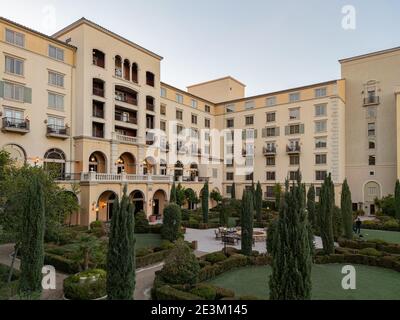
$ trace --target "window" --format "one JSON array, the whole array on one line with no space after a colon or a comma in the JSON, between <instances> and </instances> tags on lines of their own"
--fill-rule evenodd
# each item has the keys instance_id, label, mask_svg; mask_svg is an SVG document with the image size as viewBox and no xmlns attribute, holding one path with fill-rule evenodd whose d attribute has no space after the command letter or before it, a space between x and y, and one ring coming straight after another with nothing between
<instances>
[{"instance_id":1,"label":"window","mask_svg":"<svg viewBox=\"0 0 400 320\"><path fill-rule=\"evenodd\" d=\"M60 129L65 127L64 124L64 119L62 118L57 117L49 116L47 120L47 124L49 128L50 127L54 129Z\"/></svg>"},{"instance_id":2,"label":"window","mask_svg":"<svg viewBox=\"0 0 400 320\"><path fill-rule=\"evenodd\" d=\"M52 45L49 45L49 56L54 59L62 61L64 61L64 50L61 49Z\"/></svg>"},{"instance_id":3,"label":"window","mask_svg":"<svg viewBox=\"0 0 400 320\"><path fill-rule=\"evenodd\" d=\"M320 197L321 191L321 187L316 187L316 197Z\"/></svg>"},{"instance_id":4,"label":"window","mask_svg":"<svg viewBox=\"0 0 400 320\"><path fill-rule=\"evenodd\" d=\"M376 118L377 114L377 108L374 106L371 106L367 107L367 118L374 119Z\"/></svg>"},{"instance_id":5,"label":"window","mask_svg":"<svg viewBox=\"0 0 400 320\"><path fill-rule=\"evenodd\" d=\"M273 171L270 171L266 172L266 180L268 181L272 181L276 180L276 173Z\"/></svg>"},{"instance_id":6,"label":"window","mask_svg":"<svg viewBox=\"0 0 400 320\"><path fill-rule=\"evenodd\" d=\"M376 145L375 146L375 141L371 140L369 142L369 149L375 149Z\"/></svg>"},{"instance_id":7,"label":"window","mask_svg":"<svg viewBox=\"0 0 400 320\"><path fill-rule=\"evenodd\" d=\"M322 117L327 115L327 106L326 104L322 104L320 105L316 105L315 108L315 116L318 117Z\"/></svg>"},{"instance_id":8,"label":"window","mask_svg":"<svg viewBox=\"0 0 400 320\"><path fill-rule=\"evenodd\" d=\"M327 122L326 120L322 120L320 121L316 121L315 124L315 132L318 133L326 132L327 130Z\"/></svg>"},{"instance_id":9,"label":"window","mask_svg":"<svg viewBox=\"0 0 400 320\"><path fill-rule=\"evenodd\" d=\"M225 158L225 161L226 167L233 167L233 159L231 158Z\"/></svg>"},{"instance_id":10,"label":"window","mask_svg":"<svg viewBox=\"0 0 400 320\"><path fill-rule=\"evenodd\" d=\"M267 186L266 189L266 198L269 198L270 199L275 197L275 193L274 188L273 186Z\"/></svg>"},{"instance_id":11,"label":"window","mask_svg":"<svg viewBox=\"0 0 400 320\"><path fill-rule=\"evenodd\" d=\"M226 180L229 181L233 181L234 179L234 173L232 172L227 172L226 175Z\"/></svg>"},{"instance_id":12,"label":"window","mask_svg":"<svg viewBox=\"0 0 400 320\"><path fill-rule=\"evenodd\" d=\"M12 123L13 122L18 123L24 119L24 113L23 111L10 108L5 108L4 111L5 118L10 122Z\"/></svg>"},{"instance_id":13,"label":"window","mask_svg":"<svg viewBox=\"0 0 400 320\"><path fill-rule=\"evenodd\" d=\"M233 104L229 104L231 105L227 105L225 108L226 113L230 113L235 112L235 105Z\"/></svg>"},{"instance_id":14,"label":"window","mask_svg":"<svg viewBox=\"0 0 400 320\"><path fill-rule=\"evenodd\" d=\"M300 94L298 91L297 93L293 93L289 94L289 102L291 103L296 102L300 100Z\"/></svg>"},{"instance_id":15,"label":"window","mask_svg":"<svg viewBox=\"0 0 400 320\"><path fill-rule=\"evenodd\" d=\"M234 154L234 145L227 145L226 148L226 154L230 155Z\"/></svg>"},{"instance_id":16,"label":"window","mask_svg":"<svg viewBox=\"0 0 400 320\"><path fill-rule=\"evenodd\" d=\"M97 49L93 49L92 52L92 61L93 65L103 68L105 68L105 54L101 51Z\"/></svg>"},{"instance_id":17,"label":"window","mask_svg":"<svg viewBox=\"0 0 400 320\"><path fill-rule=\"evenodd\" d=\"M204 140L208 142L210 141L210 132L208 131L204 131Z\"/></svg>"},{"instance_id":18,"label":"window","mask_svg":"<svg viewBox=\"0 0 400 320\"><path fill-rule=\"evenodd\" d=\"M245 110L249 110L254 109L255 105L254 101L248 101L246 102L245 103Z\"/></svg>"},{"instance_id":19,"label":"window","mask_svg":"<svg viewBox=\"0 0 400 320\"><path fill-rule=\"evenodd\" d=\"M230 132L226 132L225 138L226 142L233 142L234 138L234 132L232 131L228 131Z\"/></svg>"},{"instance_id":20,"label":"window","mask_svg":"<svg viewBox=\"0 0 400 320\"><path fill-rule=\"evenodd\" d=\"M266 98L266 106L269 107L276 105L276 97L274 96L275 97L270 97Z\"/></svg>"},{"instance_id":21,"label":"window","mask_svg":"<svg viewBox=\"0 0 400 320\"><path fill-rule=\"evenodd\" d=\"M184 128L183 126L179 125L177 125L176 128L176 133L179 134L182 132L183 132Z\"/></svg>"},{"instance_id":22,"label":"window","mask_svg":"<svg viewBox=\"0 0 400 320\"><path fill-rule=\"evenodd\" d=\"M176 119L179 120L183 120L183 111L181 110L176 110Z\"/></svg>"},{"instance_id":23,"label":"window","mask_svg":"<svg viewBox=\"0 0 400 320\"><path fill-rule=\"evenodd\" d=\"M161 87L160 91L161 89L161 94L160 92L161 96L161 97L165 98L166 96L166 88Z\"/></svg>"},{"instance_id":24,"label":"window","mask_svg":"<svg viewBox=\"0 0 400 320\"><path fill-rule=\"evenodd\" d=\"M326 148L327 148L327 138L325 137L321 138L316 138L315 141L315 148L319 149Z\"/></svg>"},{"instance_id":25,"label":"window","mask_svg":"<svg viewBox=\"0 0 400 320\"><path fill-rule=\"evenodd\" d=\"M48 107L54 109L62 111L64 110L64 97L65 96L54 93L50 93L49 91L48 96Z\"/></svg>"},{"instance_id":26,"label":"window","mask_svg":"<svg viewBox=\"0 0 400 320\"><path fill-rule=\"evenodd\" d=\"M231 194L232 192L232 186L230 185L231 186L226 186L226 192L227 194Z\"/></svg>"},{"instance_id":27,"label":"window","mask_svg":"<svg viewBox=\"0 0 400 320\"><path fill-rule=\"evenodd\" d=\"M160 107L160 114L162 115L166 115L166 105L165 104L161 104Z\"/></svg>"},{"instance_id":28,"label":"window","mask_svg":"<svg viewBox=\"0 0 400 320\"><path fill-rule=\"evenodd\" d=\"M290 155L289 160L291 166L299 165L300 163L300 156L298 155Z\"/></svg>"},{"instance_id":29,"label":"window","mask_svg":"<svg viewBox=\"0 0 400 320\"><path fill-rule=\"evenodd\" d=\"M376 164L376 157L372 155L370 156L369 157L369 158L368 162L370 166L375 166Z\"/></svg>"},{"instance_id":30,"label":"window","mask_svg":"<svg viewBox=\"0 0 400 320\"><path fill-rule=\"evenodd\" d=\"M288 135L292 135L297 134L304 133L304 130L301 130L302 125L296 124L298 125L291 125L287 127L287 133Z\"/></svg>"},{"instance_id":31,"label":"window","mask_svg":"<svg viewBox=\"0 0 400 320\"><path fill-rule=\"evenodd\" d=\"M6 42L22 47L26 46L25 45L25 38L24 34L17 32L12 30L6 29Z\"/></svg>"},{"instance_id":32,"label":"window","mask_svg":"<svg viewBox=\"0 0 400 320\"><path fill-rule=\"evenodd\" d=\"M270 112L266 114L267 119L267 123L274 122L276 121L276 112Z\"/></svg>"},{"instance_id":33,"label":"window","mask_svg":"<svg viewBox=\"0 0 400 320\"><path fill-rule=\"evenodd\" d=\"M160 121L160 128L162 131L166 131L166 122L164 121Z\"/></svg>"},{"instance_id":34,"label":"window","mask_svg":"<svg viewBox=\"0 0 400 320\"><path fill-rule=\"evenodd\" d=\"M102 123L93 122L92 127L92 136L95 137L100 138L104 138L104 124Z\"/></svg>"},{"instance_id":35,"label":"window","mask_svg":"<svg viewBox=\"0 0 400 320\"><path fill-rule=\"evenodd\" d=\"M60 87L64 87L64 75L51 71L49 71L48 76L48 81L50 85L52 85Z\"/></svg>"},{"instance_id":36,"label":"window","mask_svg":"<svg viewBox=\"0 0 400 320\"><path fill-rule=\"evenodd\" d=\"M25 92L27 88L21 85L16 84L7 82L0 82L0 87L3 83L4 87L4 93L3 95L5 99L14 100L22 102L27 102L25 98Z\"/></svg>"},{"instance_id":37,"label":"window","mask_svg":"<svg viewBox=\"0 0 400 320\"><path fill-rule=\"evenodd\" d=\"M191 120L192 124L197 124L197 115L192 114L191 116Z\"/></svg>"},{"instance_id":38,"label":"window","mask_svg":"<svg viewBox=\"0 0 400 320\"><path fill-rule=\"evenodd\" d=\"M316 154L315 157L315 163L318 165L323 164L327 164L327 155L325 154Z\"/></svg>"},{"instance_id":39,"label":"window","mask_svg":"<svg viewBox=\"0 0 400 320\"><path fill-rule=\"evenodd\" d=\"M176 94L176 101L181 104L183 104L183 96L180 94Z\"/></svg>"},{"instance_id":40,"label":"window","mask_svg":"<svg viewBox=\"0 0 400 320\"><path fill-rule=\"evenodd\" d=\"M298 108L293 108L295 109L290 109L289 112L289 120L299 120L300 118L300 109Z\"/></svg>"},{"instance_id":41,"label":"window","mask_svg":"<svg viewBox=\"0 0 400 320\"><path fill-rule=\"evenodd\" d=\"M254 123L254 116L246 116L245 119L245 125L253 125Z\"/></svg>"},{"instance_id":42,"label":"window","mask_svg":"<svg viewBox=\"0 0 400 320\"><path fill-rule=\"evenodd\" d=\"M155 75L151 72L147 71L146 74L146 84L153 87L155 86Z\"/></svg>"},{"instance_id":43,"label":"window","mask_svg":"<svg viewBox=\"0 0 400 320\"><path fill-rule=\"evenodd\" d=\"M197 109L198 105L198 101L193 99L192 98L191 103L192 108L193 108Z\"/></svg>"},{"instance_id":44,"label":"window","mask_svg":"<svg viewBox=\"0 0 400 320\"><path fill-rule=\"evenodd\" d=\"M276 127L269 127L271 128L266 128L266 137L274 137L278 135L277 132L278 132L278 128Z\"/></svg>"},{"instance_id":45,"label":"window","mask_svg":"<svg viewBox=\"0 0 400 320\"><path fill-rule=\"evenodd\" d=\"M24 62L23 60L12 57L6 56L5 59L5 70L8 74L9 73L17 75L23 75L24 71Z\"/></svg>"},{"instance_id":46,"label":"window","mask_svg":"<svg viewBox=\"0 0 400 320\"><path fill-rule=\"evenodd\" d=\"M269 156L271 157L266 157L266 165L269 166L275 166L276 163L275 158L274 156Z\"/></svg>"},{"instance_id":47,"label":"window","mask_svg":"<svg viewBox=\"0 0 400 320\"><path fill-rule=\"evenodd\" d=\"M205 112L210 113L211 107L209 105L205 105Z\"/></svg>"},{"instance_id":48,"label":"window","mask_svg":"<svg viewBox=\"0 0 400 320\"><path fill-rule=\"evenodd\" d=\"M375 123L368 123L368 136L375 136Z\"/></svg>"},{"instance_id":49,"label":"window","mask_svg":"<svg viewBox=\"0 0 400 320\"><path fill-rule=\"evenodd\" d=\"M93 100L92 105L92 116L95 117L100 118L104 118L104 102L100 102L95 100Z\"/></svg>"},{"instance_id":50,"label":"window","mask_svg":"<svg viewBox=\"0 0 400 320\"><path fill-rule=\"evenodd\" d=\"M255 129L246 129L242 130L242 139L245 140L253 140L257 138L257 130Z\"/></svg>"},{"instance_id":51,"label":"window","mask_svg":"<svg viewBox=\"0 0 400 320\"><path fill-rule=\"evenodd\" d=\"M317 172L316 170L316 179L317 181L321 181L325 180L325 179L327 176L327 171L322 171L318 170Z\"/></svg>"},{"instance_id":52,"label":"window","mask_svg":"<svg viewBox=\"0 0 400 320\"><path fill-rule=\"evenodd\" d=\"M210 145L205 145L204 148L204 154L209 155L210 153Z\"/></svg>"},{"instance_id":53,"label":"window","mask_svg":"<svg viewBox=\"0 0 400 320\"><path fill-rule=\"evenodd\" d=\"M245 179L245 180L250 181L254 180L253 179L253 172L251 173L246 174Z\"/></svg>"},{"instance_id":54,"label":"window","mask_svg":"<svg viewBox=\"0 0 400 320\"><path fill-rule=\"evenodd\" d=\"M315 97L318 98L325 97L327 94L327 89L325 88L319 88L315 89Z\"/></svg>"},{"instance_id":55,"label":"window","mask_svg":"<svg viewBox=\"0 0 400 320\"><path fill-rule=\"evenodd\" d=\"M210 119L206 118L205 119L205 126L206 128L210 128Z\"/></svg>"},{"instance_id":56,"label":"window","mask_svg":"<svg viewBox=\"0 0 400 320\"><path fill-rule=\"evenodd\" d=\"M293 181L297 181L299 177L299 171L290 171L289 174L289 180Z\"/></svg>"},{"instance_id":57,"label":"window","mask_svg":"<svg viewBox=\"0 0 400 320\"><path fill-rule=\"evenodd\" d=\"M227 128L231 128L234 127L234 119L228 119L226 120Z\"/></svg>"}]
</instances>

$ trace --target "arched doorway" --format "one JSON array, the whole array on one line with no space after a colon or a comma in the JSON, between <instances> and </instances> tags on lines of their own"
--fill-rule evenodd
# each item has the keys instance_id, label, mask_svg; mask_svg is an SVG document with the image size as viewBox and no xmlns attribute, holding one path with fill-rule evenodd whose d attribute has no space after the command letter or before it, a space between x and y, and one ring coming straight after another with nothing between
<instances>
[{"instance_id":1,"label":"arched doorway","mask_svg":"<svg viewBox=\"0 0 400 320\"><path fill-rule=\"evenodd\" d=\"M104 154L101 152L97 151L93 153L92 153L89 158L89 172L106 173L106 158Z\"/></svg>"},{"instance_id":2,"label":"arched doorway","mask_svg":"<svg viewBox=\"0 0 400 320\"><path fill-rule=\"evenodd\" d=\"M155 192L153 196L153 215L160 216L162 216L164 208L166 203L167 197L167 195L165 191L160 189Z\"/></svg>"},{"instance_id":3,"label":"arched doorway","mask_svg":"<svg viewBox=\"0 0 400 320\"><path fill-rule=\"evenodd\" d=\"M96 220L99 221L107 221L111 220L112 216L113 209L113 205L117 198L117 196L115 192L111 191L104 191L100 196L98 200L96 211Z\"/></svg>"},{"instance_id":4,"label":"arched doorway","mask_svg":"<svg viewBox=\"0 0 400 320\"><path fill-rule=\"evenodd\" d=\"M180 180L183 175L183 170L184 166L181 161L177 161L175 165L174 171L174 175L175 181L176 181Z\"/></svg>"},{"instance_id":5,"label":"arched doorway","mask_svg":"<svg viewBox=\"0 0 400 320\"><path fill-rule=\"evenodd\" d=\"M26 154L25 150L21 147L15 144L8 144L3 147L3 150L9 153L10 158L14 163L15 165L19 167L23 166L26 162Z\"/></svg>"},{"instance_id":6,"label":"arched doorway","mask_svg":"<svg viewBox=\"0 0 400 320\"><path fill-rule=\"evenodd\" d=\"M141 191L137 190L134 190L130 195L130 197L135 206L135 215L137 212L144 211L144 206L145 200L144 195Z\"/></svg>"},{"instance_id":7,"label":"arched doorway","mask_svg":"<svg viewBox=\"0 0 400 320\"><path fill-rule=\"evenodd\" d=\"M375 215L376 212L375 201L376 198L381 198L381 188L379 184L375 181L368 181L364 186L364 192L363 190L364 196L364 210L367 215Z\"/></svg>"},{"instance_id":8,"label":"arched doorway","mask_svg":"<svg viewBox=\"0 0 400 320\"><path fill-rule=\"evenodd\" d=\"M143 174L155 175L156 173L156 163L155 159L151 157L148 157L144 160L143 165Z\"/></svg>"},{"instance_id":9,"label":"arched doorway","mask_svg":"<svg viewBox=\"0 0 400 320\"><path fill-rule=\"evenodd\" d=\"M65 177L65 173L66 157L64 153L64 152L59 149L54 148L47 151L44 156L44 170L47 172L56 179L64 179Z\"/></svg>"},{"instance_id":10,"label":"arched doorway","mask_svg":"<svg viewBox=\"0 0 400 320\"><path fill-rule=\"evenodd\" d=\"M121 155L117 161L117 171L120 175L120 173L124 172L128 174L136 174L136 161L134 156L130 153L126 152Z\"/></svg>"}]
</instances>

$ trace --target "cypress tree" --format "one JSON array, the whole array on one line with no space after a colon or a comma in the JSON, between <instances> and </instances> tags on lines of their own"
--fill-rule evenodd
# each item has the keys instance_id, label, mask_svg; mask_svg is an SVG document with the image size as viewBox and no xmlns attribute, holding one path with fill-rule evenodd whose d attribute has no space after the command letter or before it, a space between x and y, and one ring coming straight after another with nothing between
<instances>
[{"instance_id":1,"label":"cypress tree","mask_svg":"<svg viewBox=\"0 0 400 320\"><path fill-rule=\"evenodd\" d=\"M396 218L400 220L400 184L399 180L396 181L395 190L395 212Z\"/></svg>"},{"instance_id":2,"label":"cypress tree","mask_svg":"<svg viewBox=\"0 0 400 320\"><path fill-rule=\"evenodd\" d=\"M38 298L42 290L41 282L42 280L42 269L44 262L44 243L45 221L45 211L44 188L43 183L40 178L40 172L34 169L31 176L29 177L22 214L21 255L21 272L19 284L19 296L27 298Z\"/></svg>"},{"instance_id":3,"label":"cypress tree","mask_svg":"<svg viewBox=\"0 0 400 320\"><path fill-rule=\"evenodd\" d=\"M168 240L172 242L176 241L180 237L180 232L182 216L181 209L177 204L173 203L165 207L163 213L163 223L162 227L161 232L162 239Z\"/></svg>"},{"instance_id":4,"label":"cypress tree","mask_svg":"<svg viewBox=\"0 0 400 320\"><path fill-rule=\"evenodd\" d=\"M275 202L275 210L278 211L280 210L280 206L281 196L282 189L280 183L276 183L274 188Z\"/></svg>"},{"instance_id":5,"label":"cypress tree","mask_svg":"<svg viewBox=\"0 0 400 320\"><path fill-rule=\"evenodd\" d=\"M232 199L236 199L236 189L235 191L236 187L235 189L235 183L232 184L231 197Z\"/></svg>"},{"instance_id":6,"label":"cypress tree","mask_svg":"<svg viewBox=\"0 0 400 320\"><path fill-rule=\"evenodd\" d=\"M172 203L176 203L177 199L177 195L175 183L174 181L173 184L171 188L170 195L170 201L168 202Z\"/></svg>"},{"instance_id":7,"label":"cypress tree","mask_svg":"<svg viewBox=\"0 0 400 320\"><path fill-rule=\"evenodd\" d=\"M255 205L256 217L258 222L261 222L262 218L262 188L260 182L258 181L255 194Z\"/></svg>"},{"instance_id":8,"label":"cypress tree","mask_svg":"<svg viewBox=\"0 0 400 320\"><path fill-rule=\"evenodd\" d=\"M316 230L317 223L316 222L316 213L315 194L315 189L314 185L311 185L308 191L307 196L307 209L308 213L309 221L313 229Z\"/></svg>"},{"instance_id":9,"label":"cypress tree","mask_svg":"<svg viewBox=\"0 0 400 320\"><path fill-rule=\"evenodd\" d=\"M323 245L324 252L327 254L331 254L334 253L334 236L333 229L334 207L334 186L331 177L330 173L325 179L323 184L321 188L321 192L319 204L319 215L318 213L319 221L319 227Z\"/></svg>"},{"instance_id":10,"label":"cypress tree","mask_svg":"<svg viewBox=\"0 0 400 320\"><path fill-rule=\"evenodd\" d=\"M252 191L246 190L243 193L242 199L241 222L241 248L242 254L250 256L252 252L253 236L253 228L254 204L253 195Z\"/></svg>"},{"instance_id":11,"label":"cypress tree","mask_svg":"<svg viewBox=\"0 0 400 320\"><path fill-rule=\"evenodd\" d=\"M353 222L352 203L351 194L347 181L347 179L345 179L342 186L341 201L341 209L342 219L344 234L345 238L350 239L354 238L353 237Z\"/></svg>"},{"instance_id":12,"label":"cypress tree","mask_svg":"<svg viewBox=\"0 0 400 320\"><path fill-rule=\"evenodd\" d=\"M289 191L289 183L287 180L285 191L282 197L280 205L279 217L273 229L272 241L272 245L269 246L272 254L272 274L269 281L271 300L302 300L311 299L311 290L312 286L311 281L312 251L309 232L310 226L305 208L304 191L304 186L298 181L297 185L293 184L293 188Z\"/></svg>"},{"instance_id":13,"label":"cypress tree","mask_svg":"<svg viewBox=\"0 0 400 320\"><path fill-rule=\"evenodd\" d=\"M111 223L107 259L107 276L106 289L109 300L133 300L135 285L135 247L134 224L134 205L127 195L127 187L125 185L121 202L119 204L118 197L114 203Z\"/></svg>"},{"instance_id":14,"label":"cypress tree","mask_svg":"<svg viewBox=\"0 0 400 320\"><path fill-rule=\"evenodd\" d=\"M204 223L208 223L208 219L209 203L209 189L208 182L206 181L203 188L202 193L202 200L201 198L202 203L202 207L203 221Z\"/></svg>"}]
</instances>

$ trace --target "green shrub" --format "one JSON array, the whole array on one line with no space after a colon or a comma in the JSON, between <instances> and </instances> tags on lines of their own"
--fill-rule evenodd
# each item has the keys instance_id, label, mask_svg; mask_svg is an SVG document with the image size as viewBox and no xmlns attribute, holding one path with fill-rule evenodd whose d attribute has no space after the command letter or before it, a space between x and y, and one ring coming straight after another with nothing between
<instances>
[{"instance_id":1,"label":"green shrub","mask_svg":"<svg viewBox=\"0 0 400 320\"><path fill-rule=\"evenodd\" d=\"M93 228L102 228L103 226L103 222L99 220L95 221L93 221L90 225L91 230Z\"/></svg>"},{"instance_id":2,"label":"green shrub","mask_svg":"<svg viewBox=\"0 0 400 320\"><path fill-rule=\"evenodd\" d=\"M200 268L198 260L192 252L188 245L182 240L178 240L176 243L175 248L171 250L169 255L166 260L163 268L160 273L160 275L167 283L172 284L196 284L198 279Z\"/></svg>"},{"instance_id":3,"label":"green shrub","mask_svg":"<svg viewBox=\"0 0 400 320\"><path fill-rule=\"evenodd\" d=\"M178 239L180 234L181 222L181 210L179 206L173 203L164 208L164 215L163 224L161 232L162 238L168 240L172 242Z\"/></svg>"},{"instance_id":4,"label":"green shrub","mask_svg":"<svg viewBox=\"0 0 400 320\"><path fill-rule=\"evenodd\" d=\"M382 255L382 253L377 250L373 248L365 248L360 250L360 254L369 256L373 256L378 257Z\"/></svg>"},{"instance_id":5,"label":"green shrub","mask_svg":"<svg viewBox=\"0 0 400 320\"><path fill-rule=\"evenodd\" d=\"M150 248L141 248L137 250L136 251L136 257L142 257L147 255L153 253L153 250Z\"/></svg>"},{"instance_id":6,"label":"green shrub","mask_svg":"<svg viewBox=\"0 0 400 320\"><path fill-rule=\"evenodd\" d=\"M150 225L149 224L147 233L156 234L161 234L162 226L162 224L156 224L154 225Z\"/></svg>"},{"instance_id":7,"label":"green shrub","mask_svg":"<svg viewBox=\"0 0 400 320\"><path fill-rule=\"evenodd\" d=\"M92 300L101 298L106 295L106 271L99 269L94 269L92 270L88 270L75 275L69 277L64 280L64 295L67 299L74 300Z\"/></svg>"},{"instance_id":8,"label":"green shrub","mask_svg":"<svg viewBox=\"0 0 400 320\"><path fill-rule=\"evenodd\" d=\"M47 265L51 265L55 267L55 269L64 273L68 274L72 274L76 273L80 271L80 268L79 263L70 259L61 256L48 253L45 253L44 259L44 263Z\"/></svg>"},{"instance_id":9,"label":"green shrub","mask_svg":"<svg viewBox=\"0 0 400 320\"><path fill-rule=\"evenodd\" d=\"M135 214L135 233L139 233L138 234L142 233L146 233L148 232L149 222L146 215L143 211L141 211Z\"/></svg>"},{"instance_id":10,"label":"green shrub","mask_svg":"<svg viewBox=\"0 0 400 320\"><path fill-rule=\"evenodd\" d=\"M170 250L163 250L161 251L160 251L145 255L140 257L136 256L136 268L141 268L158 263L162 261L170 254Z\"/></svg>"},{"instance_id":11,"label":"green shrub","mask_svg":"<svg viewBox=\"0 0 400 320\"><path fill-rule=\"evenodd\" d=\"M187 209L182 209L182 220L185 221L189 221L190 219L190 211Z\"/></svg>"},{"instance_id":12,"label":"green shrub","mask_svg":"<svg viewBox=\"0 0 400 320\"><path fill-rule=\"evenodd\" d=\"M216 252L208 254L203 258L207 261L213 264L218 262L226 260L227 258L225 254L221 252Z\"/></svg>"},{"instance_id":13,"label":"green shrub","mask_svg":"<svg viewBox=\"0 0 400 320\"><path fill-rule=\"evenodd\" d=\"M175 289L168 285L167 285L160 287L153 290L152 296L154 300L202 300L202 298L191 293Z\"/></svg>"},{"instance_id":14,"label":"green shrub","mask_svg":"<svg viewBox=\"0 0 400 320\"><path fill-rule=\"evenodd\" d=\"M206 300L215 300L216 296L216 289L213 285L207 284L202 283L195 286L190 292L191 293L205 299Z\"/></svg>"},{"instance_id":15,"label":"green shrub","mask_svg":"<svg viewBox=\"0 0 400 320\"><path fill-rule=\"evenodd\" d=\"M397 220L393 219L386 221L383 225L383 227L387 230L397 230L399 228L399 224Z\"/></svg>"}]
</instances>

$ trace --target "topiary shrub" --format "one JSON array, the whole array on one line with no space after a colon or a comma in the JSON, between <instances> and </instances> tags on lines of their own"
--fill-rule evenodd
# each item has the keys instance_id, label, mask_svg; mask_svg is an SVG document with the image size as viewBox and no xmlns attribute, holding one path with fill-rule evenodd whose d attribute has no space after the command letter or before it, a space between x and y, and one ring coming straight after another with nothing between
<instances>
[{"instance_id":1,"label":"topiary shrub","mask_svg":"<svg viewBox=\"0 0 400 320\"><path fill-rule=\"evenodd\" d=\"M174 242L179 238L181 225L181 210L179 206L173 203L165 207L163 214L164 218L163 219L163 225L161 230L161 234L162 238Z\"/></svg>"},{"instance_id":2,"label":"topiary shrub","mask_svg":"<svg viewBox=\"0 0 400 320\"><path fill-rule=\"evenodd\" d=\"M373 248L365 248L360 250L360 254L370 256L378 257L382 255L382 253L377 250Z\"/></svg>"},{"instance_id":3,"label":"topiary shrub","mask_svg":"<svg viewBox=\"0 0 400 320\"><path fill-rule=\"evenodd\" d=\"M199 284L194 287L190 292L191 293L205 299L206 300L215 300L217 291L215 287L213 285L209 284L206 284L202 283L204 284Z\"/></svg>"},{"instance_id":4,"label":"topiary shrub","mask_svg":"<svg viewBox=\"0 0 400 320\"><path fill-rule=\"evenodd\" d=\"M171 251L165 262L165 264L163 268L159 274L165 282L172 284L196 284L198 279L200 268L198 260L189 247L184 241L180 239L176 243L175 248L171 250Z\"/></svg>"},{"instance_id":5,"label":"topiary shrub","mask_svg":"<svg viewBox=\"0 0 400 320\"><path fill-rule=\"evenodd\" d=\"M64 281L64 295L66 299L75 300L93 300L102 298L106 296L106 271L99 269L92 269L67 277Z\"/></svg>"},{"instance_id":6,"label":"topiary shrub","mask_svg":"<svg viewBox=\"0 0 400 320\"><path fill-rule=\"evenodd\" d=\"M218 262L223 261L227 259L227 257L224 253L220 252L215 252L213 253L208 254L203 258L207 261L213 264Z\"/></svg>"},{"instance_id":7,"label":"topiary shrub","mask_svg":"<svg viewBox=\"0 0 400 320\"><path fill-rule=\"evenodd\" d=\"M146 233L148 232L149 222L146 215L143 211L141 211L135 214L135 234L138 233Z\"/></svg>"}]
</instances>

